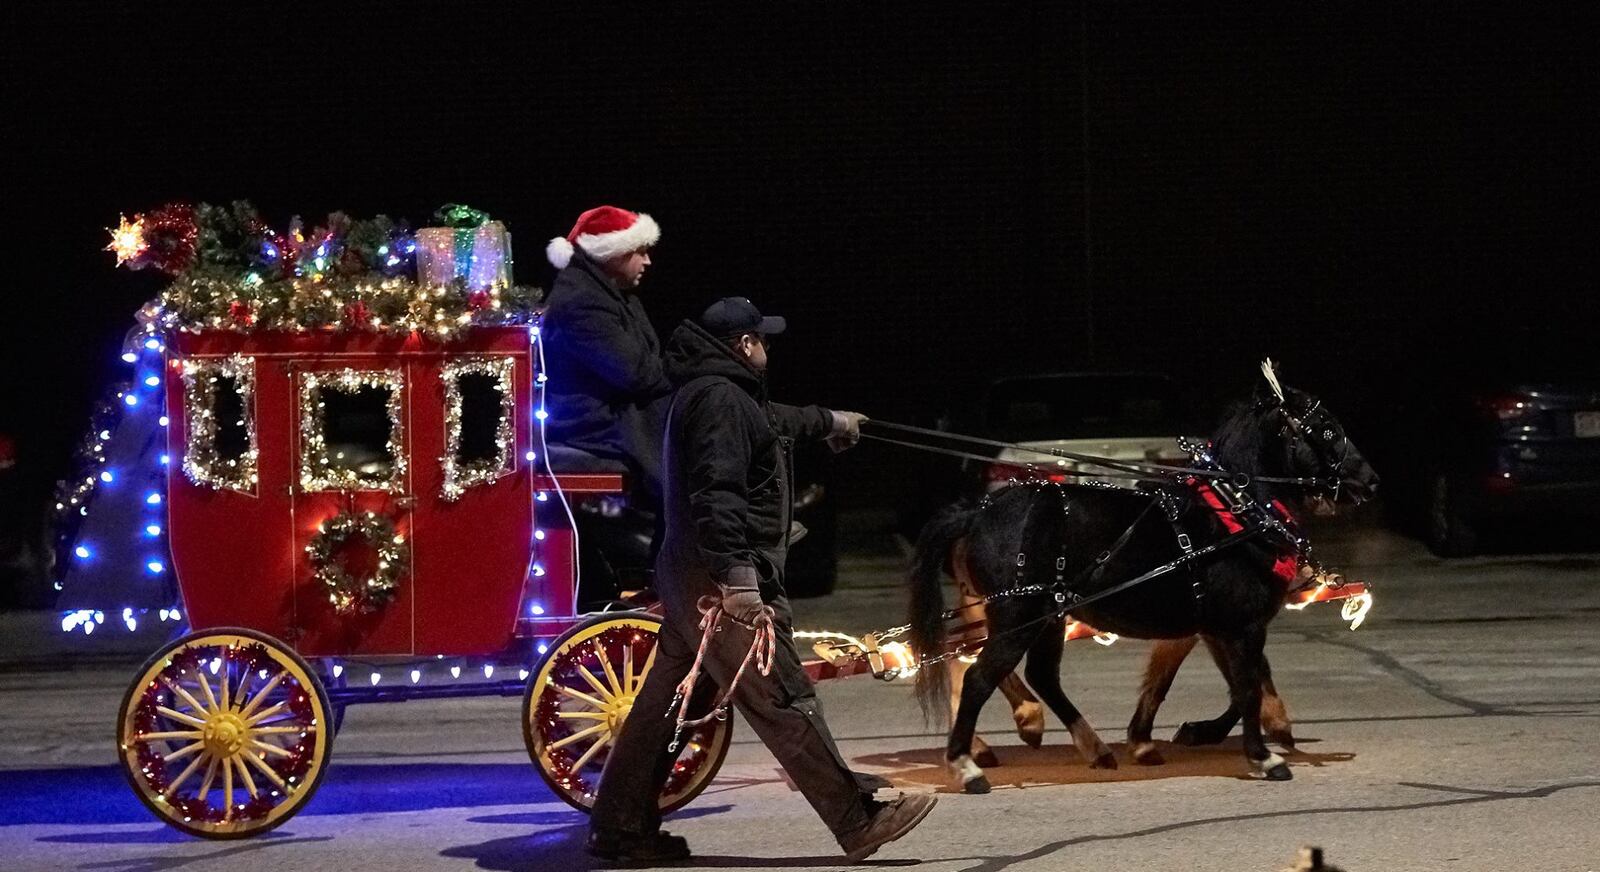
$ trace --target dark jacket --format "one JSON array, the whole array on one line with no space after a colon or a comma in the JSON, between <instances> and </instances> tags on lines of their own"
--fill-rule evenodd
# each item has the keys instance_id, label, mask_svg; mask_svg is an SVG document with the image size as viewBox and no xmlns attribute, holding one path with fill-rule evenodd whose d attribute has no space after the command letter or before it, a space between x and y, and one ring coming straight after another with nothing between
<instances>
[{"instance_id":1,"label":"dark jacket","mask_svg":"<svg viewBox=\"0 0 1600 872\"><path fill-rule=\"evenodd\" d=\"M738 567L753 567L772 594L780 592L792 509L789 448L795 440L820 440L831 434L833 414L818 406L797 407L768 402L764 378L726 346L692 321L684 321L669 338L666 353L667 375L676 387L663 448L665 471L665 530L657 566L656 585L664 596L675 600L710 593Z\"/></svg>"},{"instance_id":2,"label":"dark jacket","mask_svg":"<svg viewBox=\"0 0 1600 872\"><path fill-rule=\"evenodd\" d=\"M574 251L569 264L558 273L548 296L541 324L547 382L548 434L551 440L604 457L641 459L644 469L658 470L664 400L673 388L664 375L659 341L637 295L622 291L581 248Z\"/></svg>"}]
</instances>

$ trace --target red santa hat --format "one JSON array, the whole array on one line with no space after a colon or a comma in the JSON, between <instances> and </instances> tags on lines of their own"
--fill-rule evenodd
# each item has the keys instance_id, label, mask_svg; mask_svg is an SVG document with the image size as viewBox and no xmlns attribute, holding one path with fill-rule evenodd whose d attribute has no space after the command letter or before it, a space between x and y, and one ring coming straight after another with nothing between
<instances>
[{"instance_id":1,"label":"red santa hat","mask_svg":"<svg viewBox=\"0 0 1600 872\"><path fill-rule=\"evenodd\" d=\"M653 246L658 241L660 234L659 226L648 214L632 212L609 205L593 208L581 214L569 234L564 237L556 237L549 242L546 251L549 262L559 270L569 263L575 246L580 247L594 259L604 261L613 257Z\"/></svg>"}]
</instances>

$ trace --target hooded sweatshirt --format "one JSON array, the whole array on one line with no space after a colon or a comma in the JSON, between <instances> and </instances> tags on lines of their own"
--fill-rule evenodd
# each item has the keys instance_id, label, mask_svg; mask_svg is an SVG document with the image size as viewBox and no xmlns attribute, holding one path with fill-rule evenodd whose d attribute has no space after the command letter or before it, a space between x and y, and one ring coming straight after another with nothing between
<instances>
[{"instance_id":1,"label":"hooded sweatshirt","mask_svg":"<svg viewBox=\"0 0 1600 872\"><path fill-rule=\"evenodd\" d=\"M823 440L833 431L833 413L819 406L795 407L768 401L764 377L726 344L692 321L684 321L669 338L666 348L666 375L676 388L664 442L665 492L665 531L657 566L657 585L664 593L707 594L718 584L732 588L769 587L769 597L781 592L791 510L790 450L795 440Z\"/></svg>"}]
</instances>

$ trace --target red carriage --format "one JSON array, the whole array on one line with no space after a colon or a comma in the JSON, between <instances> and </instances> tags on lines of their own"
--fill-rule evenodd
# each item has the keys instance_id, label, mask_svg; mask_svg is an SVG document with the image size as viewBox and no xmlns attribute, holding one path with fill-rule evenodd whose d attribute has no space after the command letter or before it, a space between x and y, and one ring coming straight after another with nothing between
<instances>
[{"instance_id":1,"label":"red carriage","mask_svg":"<svg viewBox=\"0 0 1600 872\"><path fill-rule=\"evenodd\" d=\"M192 631L156 654L133 681L122 707L118 738L133 789L160 818L185 831L209 837L245 837L282 823L309 800L321 780L344 707L358 702L487 694L524 694L524 733L530 755L556 794L579 808L588 806L604 754L650 666L657 620L645 611L577 615L571 500L624 490L619 473L546 474L539 460L537 329L513 326L473 329L451 340L354 333L246 334L221 331L177 334L166 349L166 386L169 403L167 505L173 566ZM716 720L688 742L661 804L680 807L706 786L728 748L729 723Z\"/></svg>"}]
</instances>

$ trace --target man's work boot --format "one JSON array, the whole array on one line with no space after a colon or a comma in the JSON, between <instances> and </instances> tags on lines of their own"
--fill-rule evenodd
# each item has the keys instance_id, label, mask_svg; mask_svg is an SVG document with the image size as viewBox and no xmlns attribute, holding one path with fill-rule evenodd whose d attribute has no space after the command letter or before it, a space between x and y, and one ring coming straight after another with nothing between
<instances>
[{"instance_id":1,"label":"man's work boot","mask_svg":"<svg viewBox=\"0 0 1600 872\"><path fill-rule=\"evenodd\" d=\"M865 826L855 832L839 837L839 842L846 852L846 858L854 864L872 855L885 844L903 837L921 822L937 803L933 795L904 795L893 801L886 803L877 808Z\"/></svg>"},{"instance_id":2,"label":"man's work boot","mask_svg":"<svg viewBox=\"0 0 1600 872\"><path fill-rule=\"evenodd\" d=\"M633 864L651 864L683 861L690 858L691 854L685 839L664 831L648 834L637 834L611 830L591 830L586 848L591 855L605 860Z\"/></svg>"}]
</instances>

